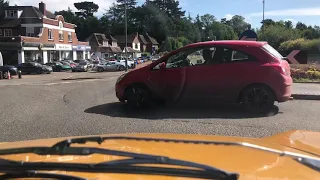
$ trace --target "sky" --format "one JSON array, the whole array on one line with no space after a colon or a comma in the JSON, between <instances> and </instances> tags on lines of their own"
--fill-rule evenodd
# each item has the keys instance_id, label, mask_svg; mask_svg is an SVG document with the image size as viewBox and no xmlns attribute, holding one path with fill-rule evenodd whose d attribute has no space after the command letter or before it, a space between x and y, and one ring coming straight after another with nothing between
<instances>
[{"instance_id":1,"label":"sky","mask_svg":"<svg viewBox=\"0 0 320 180\"><path fill-rule=\"evenodd\" d=\"M197 14L202 15L208 13L214 15L218 21L219 20L224 17L228 19L235 15L240 15L246 18L247 22L251 23L253 28L260 27L262 18L262 0L179 0L181 7L186 11L186 15L190 14L194 18ZM265 0L265 19L269 18L275 20L291 20L294 24L300 21L308 25L320 25L320 0ZM47 4L47 9L54 12L54 11L65 10L69 8L74 9L73 3L75 2L86 1L84 0L41 0ZM88 1L92 1L96 3L100 6L97 16L101 16L111 5L116 0L86 0ZM40 1L20 0L9 0L10 5L30 5L37 6ZM146 0L137 0L139 4L143 3Z\"/></svg>"}]
</instances>

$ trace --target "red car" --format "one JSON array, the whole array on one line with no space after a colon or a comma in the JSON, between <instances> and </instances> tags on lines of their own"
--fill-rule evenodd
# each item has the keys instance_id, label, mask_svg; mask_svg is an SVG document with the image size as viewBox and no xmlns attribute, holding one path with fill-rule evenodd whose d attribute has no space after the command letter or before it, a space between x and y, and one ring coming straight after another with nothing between
<instances>
[{"instance_id":1,"label":"red car","mask_svg":"<svg viewBox=\"0 0 320 180\"><path fill-rule=\"evenodd\" d=\"M125 102L134 107L142 107L146 106L151 102L165 102L170 103L180 101L206 101L234 103L242 103L248 110L256 112L265 112L271 109L275 101L282 102L288 101L291 97L291 91L292 79L290 75L290 66L283 56L266 42L230 40L227 41L214 41L191 44L174 51L164 56L158 60L142 68L134 70L120 76L116 83L116 96L121 102Z\"/></svg>"}]
</instances>

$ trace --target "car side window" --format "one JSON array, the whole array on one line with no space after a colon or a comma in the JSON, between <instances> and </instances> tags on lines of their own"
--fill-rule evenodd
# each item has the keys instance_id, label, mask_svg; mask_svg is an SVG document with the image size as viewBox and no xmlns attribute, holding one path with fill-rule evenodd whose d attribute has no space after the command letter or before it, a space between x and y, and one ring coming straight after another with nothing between
<instances>
[{"instance_id":1,"label":"car side window","mask_svg":"<svg viewBox=\"0 0 320 180\"><path fill-rule=\"evenodd\" d=\"M221 63L225 63L242 62L255 61L256 59L252 56L243 52L231 49L232 48L227 48L219 47L218 49L217 47L217 52L215 55L214 59L217 59Z\"/></svg>"}]
</instances>

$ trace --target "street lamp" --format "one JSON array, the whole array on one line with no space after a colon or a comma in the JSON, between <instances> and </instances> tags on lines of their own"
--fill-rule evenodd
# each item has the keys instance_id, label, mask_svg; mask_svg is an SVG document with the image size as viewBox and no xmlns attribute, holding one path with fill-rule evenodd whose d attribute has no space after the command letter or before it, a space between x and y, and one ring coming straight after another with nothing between
<instances>
[{"instance_id":1,"label":"street lamp","mask_svg":"<svg viewBox=\"0 0 320 180\"><path fill-rule=\"evenodd\" d=\"M125 62L125 66L126 66L125 70L127 73L128 69L128 64L127 49L127 0L125 0L125 59L126 57Z\"/></svg>"},{"instance_id":2,"label":"street lamp","mask_svg":"<svg viewBox=\"0 0 320 180\"><path fill-rule=\"evenodd\" d=\"M264 26L265 14L265 0L263 0L263 21L262 19L263 28L264 30Z\"/></svg>"}]
</instances>

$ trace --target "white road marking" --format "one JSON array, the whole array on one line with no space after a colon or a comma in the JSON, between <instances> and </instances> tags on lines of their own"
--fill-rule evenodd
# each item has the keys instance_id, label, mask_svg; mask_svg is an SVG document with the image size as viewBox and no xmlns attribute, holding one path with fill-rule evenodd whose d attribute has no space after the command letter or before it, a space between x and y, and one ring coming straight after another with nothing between
<instances>
[{"instance_id":1,"label":"white road marking","mask_svg":"<svg viewBox=\"0 0 320 180\"><path fill-rule=\"evenodd\" d=\"M73 77L75 75L70 75L72 76L68 76L67 78L64 79L69 79Z\"/></svg>"}]
</instances>

